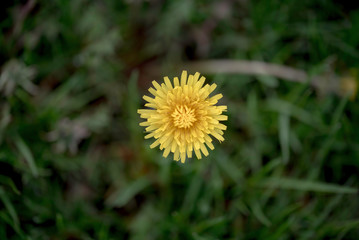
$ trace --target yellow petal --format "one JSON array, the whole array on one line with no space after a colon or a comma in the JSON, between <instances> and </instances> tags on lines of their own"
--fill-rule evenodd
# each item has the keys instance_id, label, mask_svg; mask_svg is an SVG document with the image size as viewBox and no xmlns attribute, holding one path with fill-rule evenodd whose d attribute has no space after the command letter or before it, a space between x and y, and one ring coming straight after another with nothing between
<instances>
[{"instance_id":1,"label":"yellow petal","mask_svg":"<svg viewBox=\"0 0 359 240\"><path fill-rule=\"evenodd\" d=\"M200 147L201 145L201 150L205 156L209 156L207 155L209 154L207 149L203 143L201 143Z\"/></svg>"},{"instance_id":2,"label":"yellow petal","mask_svg":"<svg viewBox=\"0 0 359 240\"><path fill-rule=\"evenodd\" d=\"M187 151L187 154L188 158L192 158L192 151Z\"/></svg>"},{"instance_id":3,"label":"yellow petal","mask_svg":"<svg viewBox=\"0 0 359 240\"><path fill-rule=\"evenodd\" d=\"M228 116L224 115L217 115L219 116L214 116L215 119L220 121L224 121L228 120Z\"/></svg>"},{"instance_id":4,"label":"yellow petal","mask_svg":"<svg viewBox=\"0 0 359 240\"><path fill-rule=\"evenodd\" d=\"M224 138L216 132L214 131L212 131L211 134L212 135L221 142L222 141L224 141Z\"/></svg>"},{"instance_id":5,"label":"yellow petal","mask_svg":"<svg viewBox=\"0 0 359 240\"><path fill-rule=\"evenodd\" d=\"M146 121L147 122L142 122L138 125L143 126L149 126L150 124L150 123Z\"/></svg>"},{"instance_id":6,"label":"yellow petal","mask_svg":"<svg viewBox=\"0 0 359 240\"><path fill-rule=\"evenodd\" d=\"M161 90L161 86L155 81L152 81L153 86L157 89L155 90Z\"/></svg>"},{"instance_id":7,"label":"yellow petal","mask_svg":"<svg viewBox=\"0 0 359 240\"><path fill-rule=\"evenodd\" d=\"M194 145L195 150L196 150L200 149L200 145L198 141L196 141L195 140Z\"/></svg>"},{"instance_id":8,"label":"yellow petal","mask_svg":"<svg viewBox=\"0 0 359 240\"><path fill-rule=\"evenodd\" d=\"M188 84L185 86L192 86L193 84L193 75L189 75L188 80Z\"/></svg>"},{"instance_id":9,"label":"yellow petal","mask_svg":"<svg viewBox=\"0 0 359 240\"><path fill-rule=\"evenodd\" d=\"M184 163L185 163L186 157L186 153L184 152L182 153L180 153L181 162Z\"/></svg>"},{"instance_id":10,"label":"yellow petal","mask_svg":"<svg viewBox=\"0 0 359 240\"><path fill-rule=\"evenodd\" d=\"M155 101L153 100L156 100L152 98L145 95L144 94L143 99L147 101L147 102L154 103Z\"/></svg>"},{"instance_id":11,"label":"yellow petal","mask_svg":"<svg viewBox=\"0 0 359 240\"><path fill-rule=\"evenodd\" d=\"M181 87L184 87L186 85L187 77L187 71L182 71L181 78Z\"/></svg>"},{"instance_id":12,"label":"yellow petal","mask_svg":"<svg viewBox=\"0 0 359 240\"><path fill-rule=\"evenodd\" d=\"M223 124L217 124L216 127L222 130L226 130L227 128L228 127Z\"/></svg>"},{"instance_id":13,"label":"yellow petal","mask_svg":"<svg viewBox=\"0 0 359 240\"><path fill-rule=\"evenodd\" d=\"M148 139L154 136L155 134L155 132L153 132L149 134L144 137L146 139Z\"/></svg>"},{"instance_id":14,"label":"yellow petal","mask_svg":"<svg viewBox=\"0 0 359 240\"><path fill-rule=\"evenodd\" d=\"M203 85L205 81L205 77L202 76L199 81L195 84L195 89L198 91Z\"/></svg>"},{"instance_id":15,"label":"yellow petal","mask_svg":"<svg viewBox=\"0 0 359 240\"><path fill-rule=\"evenodd\" d=\"M165 79L164 80L167 87L171 90L173 89L171 82L167 76L163 78Z\"/></svg>"},{"instance_id":16,"label":"yellow petal","mask_svg":"<svg viewBox=\"0 0 359 240\"><path fill-rule=\"evenodd\" d=\"M176 141L172 141L171 150L171 152L175 153L176 149L177 149L177 145Z\"/></svg>"},{"instance_id":17,"label":"yellow petal","mask_svg":"<svg viewBox=\"0 0 359 240\"><path fill-rule=\"evenodd\" d=\"M159 139L158 138L155 142L150 145L150 148L153 148L159 145L160 143Z\"/></svg>"},{"instance_id":18,"label":"yellow petal","mask_svg":"<svg viewBox=\"0 0 359 240\"><path fill-rule=\"evenodd\" d=\"M210 86L209 93L212 93L215 89L217 86L216 84L213 84Z\"/></svg>"},{"instance_id":19,"label":"yellow petal","mask_svg":"<svg viewBox=\"0 0 359 240\"><path fill-rule=\"evenodd\" d=\"M179 86L179 81L178 77L175 77L174 80L174 87L175 87Z\"/></svg>"},{"instance_id":20,"label":"yellow petal","mask_svg":"<svg viewBox=\"0 0 359 240\"><path fill-rule=\"evenodd\" d=\"M194 74L193 80L193 84L194 86L197 82L199 78L200 74L201 73L197 72Z\"/></svg>"},{"instance_id":21,"label":"yellow petal","mask_svg":"<svg viewBox=\"0 0 359 240\"><path fill-rule=\"evenodd\" d=\"M208 147L212 150L214 150L214 145L210 142L207 141L205 142Z\"/></svg>"},{"instance_id":22,"label":"yellow petal","mask_svg":"<svg viewBox=\"0 0 359 240\"><path fill-rule=\"evenodd\" d=\"M167 156L168 156L170 152L170 148L168 147L166 148L165 149L163 153L163 157L167 158Z\"/></svg>"},{"instance_id":23,"label":"yellow petal","mask_svg":"<svg viewBox=\"0 0 359 240\"><path fill-rule=\"evenodd\" d=\"M194 152L195 150L195 154L198 159L201 159L201 157L202 159L201 154L199 150L195 149Z\"/></svg>"},{"instance_id":24,"label":"yellow petal","mask_svg":"<svg viewBox=\"0 0 359 240\"><path fill-rule=\"evenodd\" d=\"M178 150L174 153L174 160L178 161L179 159L180 154Z\"/></svg>"}]
</instances>

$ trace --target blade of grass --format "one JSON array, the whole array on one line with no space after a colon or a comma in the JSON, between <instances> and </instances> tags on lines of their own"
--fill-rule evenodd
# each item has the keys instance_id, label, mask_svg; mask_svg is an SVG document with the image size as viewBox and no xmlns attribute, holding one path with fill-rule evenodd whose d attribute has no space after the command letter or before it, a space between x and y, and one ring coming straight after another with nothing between
<instances>
[{"instance_id":1,"label":"blade of grass","mask_svg":"<svg viewBox=\"0 0 359 240\"><path fill-rule=\"evenodd\" d=\"M217 156L221 156L219 157L214 157L214 158L216 161L216 163L222 171L226 173L233 181L238 183L239 182L242 180L243 180L243 174L241 170L233 163L235 162L230 161L226 153L220 149L218 149L218 151Z\"/></svg>"},{"instance_id":2,"label":"blade of grass","mask_svg":"<svg viewBox=\"0 0 359 240\"><path fill-rule=\"evenodd\" d=\"M127 104L128 108L128 123L131 133L136 133L136 135L140 136L141 134L141 130L138 126L140 119L138 114L137 113L137 109L139 108L140 104L140 100L141 98L139 92L138 93L137 83L139 75L138 71L136 70L137 71L133 71L130 77L128 84L128 100Z\"/></svg>"},{"instance_id":3,"label":"blade of grass","mask_svg":"<svg viewBox=\"0 0 359 240\"><path fill-rule=\"evenodd\" d=\"M15 136L14 139L15 144L17 148L26 161L29 166L31 172L33 176L37 177L38 175L38 169L35 163L35 162L34 158L30 149L20 136Z\"/></svg>"},{"instance_id":4,"label":"blade of grass","mask_svg":"<svg viewBox=\"0 0 359 240\"><path fill-rule=\"evenodd\" d=\"M1 175L0 176L0 183L4 185L8 185L14 192L15 193L18 195L20 195L20 192L14 183L11 178Z\"/></svg>"},{"instance_id":5,"label":"blade of grass","mask_svg":"<svg viewBox=\"0 0 359 240\"><path fill-rule=\"evenodd\" d=\"M218 225L222 224L226 222L226 217L222 216L220 217L213 218L206 220L205 220L201 222L195 226L195 231L198 233L200 233L209 228L211 228L217 225Z\"/></svg>"},{"instance_id":6,"label":"blade of grass","mask_svg":"<svg viewBox=\"0 0 359 240\"><path fill-rule=\"evenodd\" d=\"M325 220L329 217L330 213L334 210L341 201L343 197L343 195L336 195L336 197L328 202L324 209L322 210L320 215L311 223L311 229L306 232L306 231L303 232L302 240L315 238L315 235L318 228L321 224L325 223Z\"/></svg>"},{"instance_id":7,"label":"blade of grass","mask_svg":"<svg viewBox=\"0 0 359 240\"><path fill-rule=\"evenodd\" d=\"M336 133L341 129L340 120L343 113L348 102L348 97L344 98L343 97L338 106L335 110L333 114L333 117L331 121L331 124L328 137L325 139L320 147L316 156L316 162L320 165L314 171L312 175L313 177L314 178L318 176L323 164L325 158L329 153L335 141L336 137Z\"/></svg>"},{"instance_id":8,"label":"blade of grass","mask_svg":"<svg viewBox=\"0 0 359 240\"><path fill-rule=\"evenodd\" d=\"M259 182L263 179L266 178L267 175L271 173L270 172L276 169L278 170L283 165L280 157L273 159L270 161L265 165L257 172L253 174L252 175L248 180L248 183L251 184L255 185L257 181L258 182Z\"/></svg>"},{"instance_id":9,"label":"blade of grass","mask_svg":"<svg viewBox=\"0 0 359 240\"><path fill-rule=\"evenodd\" d=\"M57 213L56 216L56 226L58 231L62 232L65 228L64 220L63 216L59 213Z\"/></svg>"},{"instance_id":10,"label":"blade of grass","mask_svg":"<svg viewBox=\"0 0 359 240\"><path fill-rule=\"evenodd\" d=\"M310 126L317 128L322 131L326 128L320 123L319 119L318 119L314 117L308 112L301 108L289 102L283 100L277 99L271 99L267 101L267 106L266 106L269 111L279 112L280 113L286 114L295 118L302 122L307 124Z\"/></svg>"},{"instance_id":11,"label":"blade of grass","mask_svg":"<svg viewBox=\"0 0 359 240\"><path fill-rule=\"evenodd\" d=\"M0 211L0 219L1 219L6 223L12 227L17 234L22 238L19 239L25 239L24 235L19 226L20 225L14 225L12 220L10 216L7 214L5 213L7 212ZM31 239L30 237L29 239Z\"/></svg>"},{"instance_id":12,"label":"blade of grass","mask_svg":"<svg viewBox=\"0 0 359 240\"><path fill-rule=\"evenodd\" d=\"M198 176L193 177L193 179L190 184L184 199L182 207L182 211L181 211L184 216L187 217L192 213L193 209L195 206L196 200L198 196L201 189L202 183L202 178L200 174L196 175Z\"/></svg>"},{"instance_id":13,"label":"blade of grass","mask_svg":"<svg viewBox=\"0 0 359 240\"><path fill-rule=\"evenodd\" d=\"M128 184L124 189L120 189L116 191L107 198L106 203L108 205L112 207L121 207L125 205L137 194L150 185L150 184L149 180L145 177L138 179L133 182Z\"/></svg>"},{"instance_id":14,"label":"blade of grass","mask_svg":"<svg viewBox=\"0 0 359 240\"><path fill-rule=\"evenodd\" d=\"M284 164L288 163L290 154L290 150L289 148L290 144L289 139L290 141L290 119L288 115L286 114L280 114L279 117L279 124L278 122L279 128L279 137L282 154L282 160Z\"/></svg>"},{"instance_id":15,"label":"blade of grass","mask_svg":"<svg viewBox=\"0 0 359 240\"><path fill-rule=\"evenodd\" d=\"M14 226L19 226L19 220L15 209L8 197L6 193L3 189L4 188L0 187L0 198L9 214L11 216Z\"/></svg>"},{"instance_id":16,"label":"blade of grass","mask_svg":"<svg viewBox=\"0 0 359 240\"><path fill-rule=\"evenodd\" d=\"M260 222L266 226L270 226L271 224L270 220L267 218L262 209L258 201L256 200L252 200L249 205L251 210L254 215Z\"/></svg>"},{"instance_id":17,"label":"blade of grass","mask_svg":"<svg viewBox=\"0 0 359 240\"><path fill-rule=\"evenodd\" d=\"M354 194L358 193L358 189L350 187L320 182L316 182L312 181L296 179L284 178L270 178L266 179L261 183L258 184L263 187L274 188L279 188L289 190L310 191L327 193L348 194Z\"/></svg>"},{"instance_id":18,"label":"blade of grass","mask_svg":"<svg viewBox=\"0 0 359 240\"><path fill-rule=\"evenodd\" d=\"M270 87L274 88L278 86L279 84L279 83L278 79L272 76L268 75L258 75L257 78L262 84L267 86Z\"/></svg>"}]
</instances>

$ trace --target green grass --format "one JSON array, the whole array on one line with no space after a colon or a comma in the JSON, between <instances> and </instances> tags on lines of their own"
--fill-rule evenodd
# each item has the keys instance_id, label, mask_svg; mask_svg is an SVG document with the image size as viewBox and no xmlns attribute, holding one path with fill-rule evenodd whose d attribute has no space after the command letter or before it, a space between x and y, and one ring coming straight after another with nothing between
<instances>
[{"instance_id":1,"label":"green grass","mask_svg":"<svg viewBox=\"0 0 359 240\"><path fill-rule=\"evenodd\" d=\"M236 74L216 74L206 76L209 82L215 82L224 97L220 102L228 106L228 126L223 144L217 143L208 157L199 161L192 159L183 164L162 157L159 150L149 148L151 141L145 140L137 109L143 106L142 96L153 79L160 81L165 74L173 77L180 74L169 70L184 61L210 59L239 59L264 61L302 69L313 75L337 75L339 80L350 75L352 79L359 66L359 10L347 3L316 0L292 1L263 0L249 1L116 1L57 0L53 1L36 1L27 13L24 1L14 1L2 10L0 45L0 239L249 239L359 239L359 113L358 98L317 91L310 86L268 76L252 76Z\"/></svg>"}]
</instances>

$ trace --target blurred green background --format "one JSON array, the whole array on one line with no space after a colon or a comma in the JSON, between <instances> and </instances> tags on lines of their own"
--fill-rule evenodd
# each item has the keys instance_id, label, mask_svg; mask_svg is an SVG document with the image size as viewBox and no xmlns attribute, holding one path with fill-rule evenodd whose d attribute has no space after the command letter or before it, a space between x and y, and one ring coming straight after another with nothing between
<instances>
[{"instance_id":1,"label":"blurred green background","mask_svg":"<svg viewBox=\"0 0 359 240\"><path fill-rule=\"evenodd\" d=\"M159 0L71 0L15 0L2 2L0 28L0 239L210 239L359 239L359 105L355 93L358 83L357 74L359 66L359 4L354 1L306 0L225 0L221 1ZM344 84L345 91L329 92L319 91L307 84L295 83L273 77L243 74L205 74L208 81L218 85L216 92L225 95L221 103L228 105L228 126L223 143L215 143L215 150L204 160L192 159L183 164L162 157L159 149L149 149L150 141L145 140L137 109L144 107L142 98L153 79L160 81L165 74L172 78L181 72L175 68L185 62L208 59L255 60L302 69L310 75L335 76L337 87L346 78L351 84Z\"/></svg>"}]
</instances>

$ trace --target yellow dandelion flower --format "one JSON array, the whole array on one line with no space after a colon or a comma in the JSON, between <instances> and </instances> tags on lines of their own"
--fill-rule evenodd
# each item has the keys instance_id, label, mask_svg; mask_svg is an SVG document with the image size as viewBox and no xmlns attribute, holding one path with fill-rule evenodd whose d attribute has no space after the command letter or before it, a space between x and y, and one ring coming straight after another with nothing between
<instances>
[{"instance_id":1,"label":"yellow dandelion flower","mask_svg":"<svg viewBox=\"0 0 359 240\"><path fill-rule=\"evenodd\" d=\"M166 157L172 152L176 161L180 159L183 164L187 157L192 158L193 151L197 158L201 160L201 152L206 156L209 154L207 148L214 149L210 135L218 139L220 142L224 140L223 136L223 130L226 130L226 126L219 121L226 121L228 117L221 114L227 110L227 106L216 106L218 100L222 98L222 93L209 97L216 87L216 84L202 86L205 81L205 76L200 78L200 73L196 73L187 77L187 71L183 71L180 80L175 76L172 84L168 77L164 77L164 81L161 85L154 81L152 83L154 87L149 88L149 92L155 97L143 96L143 99L147 101L145 106L152 109L139 109L138 112L142 118L147 120L139 125L144 126L147 133L145 139L153 138L156 139L149 147L154 148L159 145L159 147L163 152L163 156Z\"/></svg>"}]
</instances>

